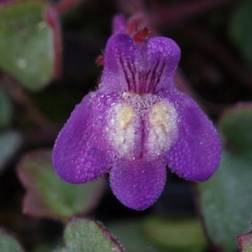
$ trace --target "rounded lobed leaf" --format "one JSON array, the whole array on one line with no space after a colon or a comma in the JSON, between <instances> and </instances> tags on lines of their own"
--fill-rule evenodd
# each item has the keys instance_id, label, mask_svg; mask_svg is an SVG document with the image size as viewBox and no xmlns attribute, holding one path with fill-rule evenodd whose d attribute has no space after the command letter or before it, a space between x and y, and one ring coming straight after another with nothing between
<instances>
[{"instance_id":1,"label":"rounded lobed leaf","mask_svg":"<svg viewBox=\"0 0 252 252\"><path fill-rule=\"evenodd\" d=\"M226 141L226 146L227 150L223 153L221 162L218 170L215 176L205 183L198 185L199 193L199 202L207 231L210 239L217 245L227 252L236 251L236 246L235 239L242 231L247 229L251 221L252 203L251 199L252 191L252 186L251 182L252 174L252 157L251 159L252 141L251 129L252 121L252 108L251 104L243 105L241 104L231 109L226 112L220 122L220 128Z\"/></svg>"},{"instance_id":2,"label":"rounded lobed leaf","mask_svg":"<svg viewBox=\"0 0 252 252\"><path fill-rule=\"evenodd\" d=\"M38 217L46 217L64 220L79 214L87 214L98 202L102 194L104 187L104 179L102 178L90 183L79 185L74 185L68 184L59 179L54 173L51 162L51 151L47 150L37 150L29 153L24 156L18 165L18 174L22 183L27 190L27 193L24 199L23 206L23 211L27 214Z\"/></svg>"},{"instance_id":3,"label":"rounded lobed leaf","mask_svg":"<svg viewBox=\"0 0 252 252\"><path fill-rule=\"evenodd\" d=\"M73 218L67 225L64 234L65 247L61 249L57 250L57 252L77 252L81 251L90 252L120 252L124 251L124 250L116 239L112 235L108 230L99 223L90 220L78 218Z\"/></svg>"},{"instance_id":4,"label":"rounded lobed leaf","mask_svg":"<svg viewBox=\"0 0 252 252\"><path fill-rule=\"evenodd\" d=\"M236 250L235 237L248 227L251 218L252 206L251 198L252 192L251 177L252 179L252 163L228 153L224 153L219 169L215 176L205 183L199 185L201 211L203 216L210 239L217 245L223 247L224 251L230 252Z\"/></svg>"},{"instance_id":5,"label":"rounded lobed leaf","mask_svg":"<svg viewBox=\"0 0 252 252\"><path fill-rule=\"evenodd\" d=\"M60 54L55 46L55 42L57 42L58 47L61 47L60 32L55 32L55 29L59 30L59 26L54 26L52 30L43 19L43 13L46 7L46 3L42 1L29 0L25 1L15 1L0 7L0 52L1 56L0 61L0 65L1 69L14 76L18 80L27 88L31 90L38 90L47 85L53 76L57 61Z\"/></svg>"}]
</instances>

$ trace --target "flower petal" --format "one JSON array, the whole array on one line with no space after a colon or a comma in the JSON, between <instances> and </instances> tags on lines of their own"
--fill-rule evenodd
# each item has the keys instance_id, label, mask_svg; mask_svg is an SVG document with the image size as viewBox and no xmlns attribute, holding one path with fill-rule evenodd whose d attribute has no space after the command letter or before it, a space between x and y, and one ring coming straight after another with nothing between
<instances>
[{"instance_id":1,"label":"flower petal","mask_svg":"<svg viewBox=\"0 0 252 252\"><path fill-rule=\"evenodd\" d=\"M76 106L70 117L59 134L54 145L53 156L53 163L56 171L59 176L66 181L72 183L81 183L92 180L108 171L111 166L111 161L108 154L109 148L106 143L104 135L104 118L107 110L112 102L116 99L113 94L102 95L97 93L92 93L85 97L80 104Z\"/></svg>"},{"instance_id":2,"label":"flower petal","mask_svg":"<svg viewBox=\"0 0 252 252\"><path fill-rule=\"evenodd\" d=\"M169 93L169 100L173 99L177 112L179 115L179 129L178 138L176 142L169 151L167 157L168 164L171 170L179 176L187 180L194 181L201 181L205 180L214 173L220 161L221 149L220 139L219 138L218 133L213 124L195 102L189 97L175 90L172 95Z\"/></svg>"},{"instance_id":3,"label":"flower petal","mask_svg":"<svg viewBox=\"0 0 252 252\"><path fill-rule=\"evenodd\" d=\"M113 24L112 22L113 29L113 33L126 33L127 29L127 23L125 17L123 15L119 14L120 15L116 15L113 19Z\"/></svg>"},{"instance_id":4,"label":"flower petal","mask_svg":"<svg viewBox=\"0 0 252 252\"><path fill-rule=\"evenodd\" d=\"M132 63L134 60L136 52L136 48L133 43L132 39L128 35L117 33L119 34L112 35L108 41L105 49L104 58L104 67L101 84L99 85L103 88L112 90L123 91L128 91L130 87L129 85L131 84L129 79L132 78Z\"/></svg>"},{"instance_id":5,"label":"flower petal","mask_svg":"<svg viewBox=\"0 0 252 252\"><path fill-rule=\"evenodd\" d=\"M154 75L156 78L156 85L154 88L154 93L158 92L161 89L165 89L173 87L173 76L177 67L178 63L180 59L181 52L179 47L174 40L164 37L156 36L149 39L148 44L148 64L153 67Z\"/></svg>"},{"instance_id":6,"label":"flower petal","mask_svg":"<svg viewBox=\"0 0 252 252\"><path fill-rule=\"evenodd\" d=\"M127 34L114 34L109 40L106 46L104 57L104 69L102 79L100 86L112 90L128 91L140 94L145 93L156 93L158 90L169 87L172 83L172 78L178 63L180 56L180 50L177 44L171 39L163 37L155 37L139 42L134 42Z\"/></svg>"},{"instance_id":7,"label":"flower petal","mask_svg":"<svg viewBox=\"0 0 252 252\"><path fill-rule=\"evenodd\" d=\"M126 206L130 208L138 210L142 210L148 208L157 200L161 193L164 187L166 180L166 173L165 162L162 160L149 161L149 162L142 159L130 161L126 160L121 160L114 165L110 173L110 181L112 190L115 196Z\"/></svg>"}]
</instances>

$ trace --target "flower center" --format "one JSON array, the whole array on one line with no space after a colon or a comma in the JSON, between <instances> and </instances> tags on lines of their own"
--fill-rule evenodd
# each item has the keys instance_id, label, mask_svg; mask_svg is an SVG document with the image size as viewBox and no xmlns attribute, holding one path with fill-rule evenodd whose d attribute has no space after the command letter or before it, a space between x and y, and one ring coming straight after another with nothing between
<instances>
[{"instance_id":1,"label":"flower center","mask_svg":"<svg viewBox=\"0 0 252 252\"><path fill-rule=\"evenodd\" d=\"M107 125L106 129L109 143L117 154L121 157L129 159L137 159L142 158L153 159L162 154L170 148L177 135L177 122L178 120L176 111L173 105L167 101L153 95L140 95L129 93L123 93L121 102L120 102L112 106L108 114Z\"/></svg>"}]
</instances>

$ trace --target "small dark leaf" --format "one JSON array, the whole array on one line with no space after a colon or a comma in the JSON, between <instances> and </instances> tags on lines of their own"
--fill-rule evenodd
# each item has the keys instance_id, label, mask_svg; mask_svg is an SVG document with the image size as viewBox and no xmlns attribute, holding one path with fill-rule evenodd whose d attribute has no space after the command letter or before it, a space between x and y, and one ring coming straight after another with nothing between
<instances>
[{"instance_id":1,"label":"small dark leaf","mask_svg":"<svg viewBox=\"0 0 252 252\"><path fill-rule=\"evenodd\" d=\"M33 251L34 252L56 252L55 247L57 246L54 244L49 244L45 243L47 244L41 244L36 247Z\"/></svg>"},{"instance_id":2,"label":"small dark leaf","mask_svg":"<svg viewBox=\"0 0 252 252\"><path fill-rule=\"evenodd\" d=\"M231 21L230 28L230 35L234 42L240 50L243 56L252 64L252 46L251 48L252 40L251 28L252 24L252 1L250 0L240 1L240 5L234 13Z\"/></svg>"},{"instance_id":3,"label":"small dark leaf","mask_svg":"<svg viewBox=\"0 0 252 252\"><path fill-rule=\"evenodd\" d=\"M13 131L8 131L0 134L0 172L4 167L6 163L7 163L20 147L22 142L22 138L21 137L17 132Z\"/></svg>"},{"instance_id":4,"label":"small dark leaf","mask_svg":"<svg viewBox=\"0 0 252 252\"><path fill-rule=\"evenodd\" d=\"M98 203L104 188L104 179L102 178L96 181L80 185L74 185L66 183L59 179L54 172L51 162L51 152L48 150L37 150L39 151L34 151L24 156L18 166L18 174L21 181L27 190L27 193L24 199L23 206L23 211L27 214L38 217L46 217L59 219L63 221L75 215L82 214L87 214Z\"/></svg>"},{"instance_id":5,"label":"small dark leaf","mask_svg":"<svg viewBox=\"0 0 252 252\"><path fill-rule=\"evenodd\" d=\"M120 252L124 251L119 243L106 228L99 223L85 219L75 218L67 224L64 234L65 247L61 249L57 249L57 252L78 252L82 251L89 252Z\"/></svg>"},{"instance_id":6,"label":"small dark leaf","mask_svg":"<svg viewBox=\"0 0 252 252\"><path fill-rule=\"evenodd\" d=\"M13 107L11 102L8 96L5 91L1 88L0 89L0 128L2 128L8 126L11 120L12 115L13 111Z\"/></svg>"}]
</instances>

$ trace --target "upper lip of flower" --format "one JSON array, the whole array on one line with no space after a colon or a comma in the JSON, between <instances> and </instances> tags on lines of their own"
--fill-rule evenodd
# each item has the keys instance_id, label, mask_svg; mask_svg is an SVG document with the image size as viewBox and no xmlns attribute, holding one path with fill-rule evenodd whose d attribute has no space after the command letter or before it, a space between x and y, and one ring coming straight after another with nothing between
<instances>
[{"instance_id":1,"label":"upper lip of flower","mask_svg":"<svg viewBox=\"0 0 252 252\"><path fill-rule=\"evenodd\" d=\"M116 32L107 42L104 57L104 68L100 84L97 91L86 96L74 110L67 122L59 134L54 146L53 157L54 166L59 176L70 183L81 183L92 180L106 172L110 172L110 180L112 189L117 198L126 206L136 209L145 209L155 202L164 188L166 177L166 164L178 175L188 180L195 181L205 180L215 171L220 159L220 143L217 131L207 117L193 100L176 89L172 80L180 57L180 50L177 44L171 39L162 37L151 37L139 43L134 42L128 35Z\"/></svg>"},{"instance_id":2,"label":"upper lip of flower","mask_svg":"<svg viewBox=\"0 0 252 252\"><path fill-rule=\"evenodd\" d=\"M139 43L135 43L128 35L117 33L110 38L106 48L104 60L104 73L102 77L101 86L102 87L104 82L106 86L108 81L113 82L110 84L117 88L121 85L121 90L140 94L147 93L151 93L155 94L164 87L167 88L167 81L171 86L173 82L166 79L172 79L177 66L177 64L180 58L180 49L174 41L170 39L162 37L152 37ZM106 79L107 74L113 74L114 79L109 78L109 80ZM163 49L169 44L169 46L164 51Z\"/></svg>"}]
</instances>

